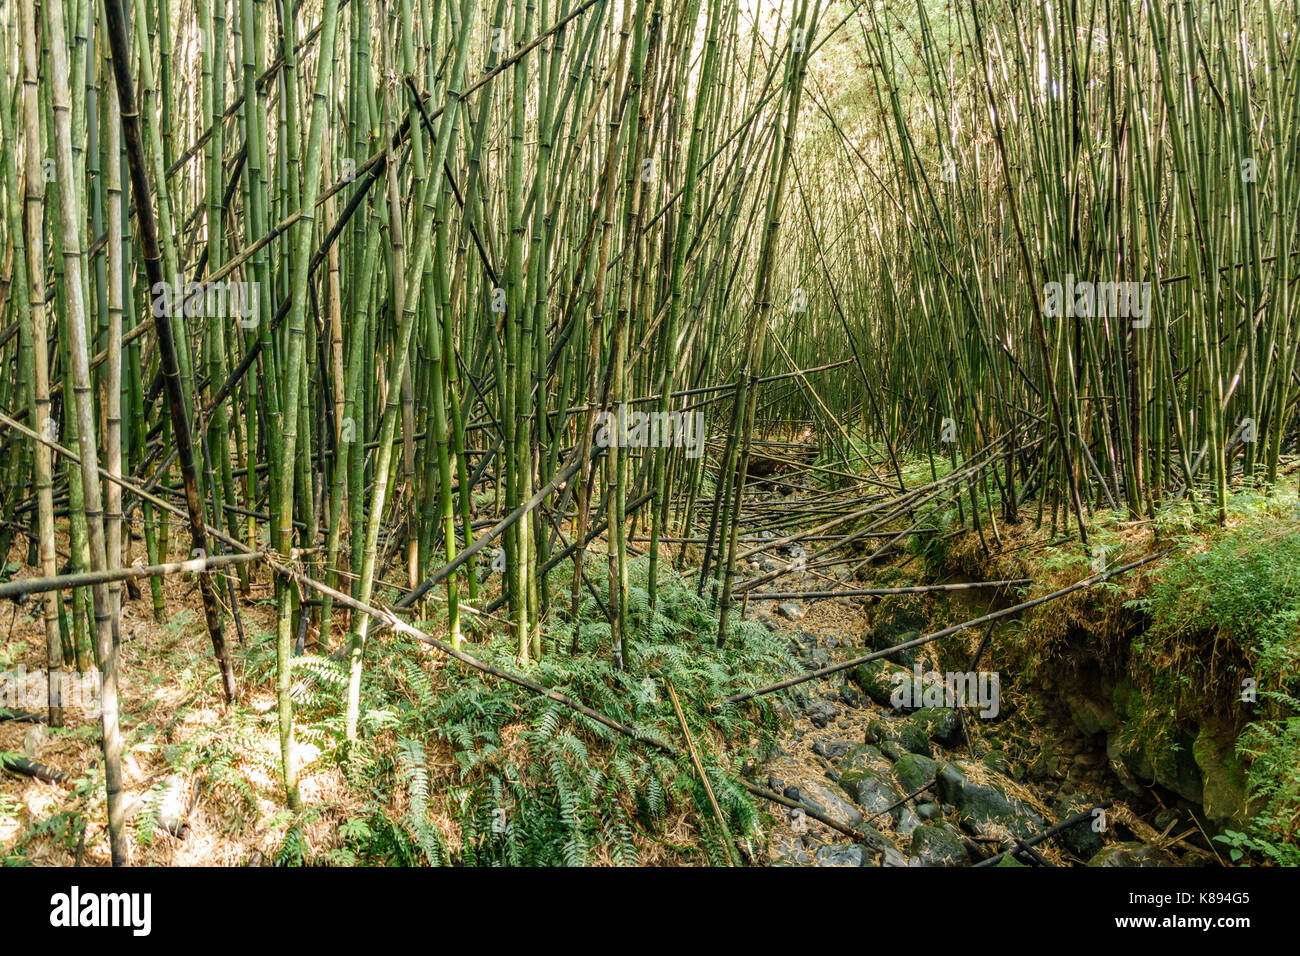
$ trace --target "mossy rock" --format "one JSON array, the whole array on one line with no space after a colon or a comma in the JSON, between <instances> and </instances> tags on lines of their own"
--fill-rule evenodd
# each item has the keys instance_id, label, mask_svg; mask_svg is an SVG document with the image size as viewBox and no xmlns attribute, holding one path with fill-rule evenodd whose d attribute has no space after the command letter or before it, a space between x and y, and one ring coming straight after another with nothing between
<instances>
[{"instance_id":1,"label":"mossy rock","mask_svg":"<svg viewBox=\"0 0 1300 956\"><path fill-rule=\"evenodd\" d=\"M924 730L909 720L877 718L868 722L865 733L867 742L879 745L883 751L885 744L892 743L906 752L932 757L933 753L928 736Z\"/></svg>"},{"instance_id":2,"label":"mossy rock","mask_svg":"<svg viewBox=\"0 0 1300 956\"><path fill-rule=\"evenodd\" d=\"M880 632L872 638L872 646L877 650L882 650L913 641L921 636L920 630L914 627ZM895 651L887 655L884 659L895 664L911 669L917 660L920 648L914 647Z\"/></svg>"},{"instance_id":3,"label":"mossy rock","mask_svg":"<svg viewBox=\"0 0 1300 956\"><path fill-rule=\"evenodd\" d=\"M1192 748L1194 760L1202 775L1203 809L1206 817L1219 827L1242 826L1247 816L1247 783L1245 769L1236 754L1236 739L1229 733L1215 732L1204 726L1196 736Z\"/></svg>"},{"instance_id":4,"label":"mossy rock","mask_svg":"<svg viewBox=\"0 0 1300 956\"><path fill-rule=\"evenodd\" d=\"M950 708L934 707L923 707L912 713L911 721L922 729L929 737L942 746L951 748L959 745L962 741L961 719L956 710Z\"/></svg>"},{"instance_id":5,"label":"mossy rock","mask_svg":"<svg viewBox=\"0 0 1300 956\"><path fill-rule=\"evenodd\" d=\"M839 784L852 799L859 806L870 816L881 814L888 810L891 817L898 819L900 809L897 805L904 796L887 772L871 769L851 771L842 775Z\"/></svg>"},{"instance_id":6,"label":"mossy rock","mask_svg":"<svg viewBox=\"0 0 1300 956\"><path fill-rule=\"evenodd\" d=\"M876 660L864 663L853 669L852 676L854 681L871 700L882 706L892 706L892 699L895 690L903 680L914 680L912 671L885 660Z\"/></svg>"},{"instance_id":7,"label":"mossy rock","mask_svg":"<svg viewBox=\"0 0 1300 956\"><path fill-rule=\"evenodd\" d=\"M969 863L969 856L961 841L959 834L949 825L942 823L923 823L912 832L911 854L913 865L932 867L947 867L964 866Z\"/></svg>"},{"instance_id":8,"label":"mossy rock","mask_svg":"<svg viewBox=\"0 0 1300 956\"><path fill-rule=\"evenodd\" d=\"M912 793L935 780L941 766L940 762L920 754L907 753L894 764L893 773L904 793Z\"/></svg>"},{"instance_id":9,"label":"mossy rock","mask_svg":"<svg viewBox=\"0 0 1300 956\"><path fill-rule=\"evenodd\" d=\"M1069 828L1060 834L1060 838L1067 848L1079 859L1088 860L1103 847L1102 835L1094 830L1091 821L1085 821ZM1096 806L1098 802L1086 794L1077 793L1060 799L1053 808L1061 821L1086 811Z\"/></svg>"},{"instance_id":10,"label":"mossy rock","mask_svg":"<svg viewBox=\"0 0 1300 956\"><path fill-rule=\"evenodd\" d=\"M838 766L842 774L860 770L888 770L891 762L882 754L880 750L870 744L862 744L850 749L838 762Z\"/></svg>"},{"instance_id":11,"label":"mossy rock","mask_svg":"<svg viewBox=\"0 0 1300 956\"><path fill-rule=\"evenodd\" d=\"M1131 790L1155 783L1194 803L1201 803L1203 796L1201 772L1193 753L1194 739L1191 735L1168 726L1140 725L1133 719L1108 737L1107 752L1113 764L1118 762L1131 778L1125 783Z\"/></svg>"},{"instance_id":12,"label":"mossy rock","mask_svg":"<svg viewBox=\"0 0 1300 956\"><path fill-rule=\"evenodd\" d=\"M1173 858L1166 853L1141 842L1125 842L1113 844L1102 849L1089 860L1087 866L1102 868L1129 867L1162 867L1175 865Z\"/></svg>"},{"instance_id":13,"label":"mossy rock","mask_svg":"<svg viewBox=\"0 0 1300 956\"><path fill-rule=\"evenodd\" d=\"M977 783L969 779L958 765L950 763L943 766L937 777L939 793L944 802L954 807L961 824L976 832L983 833L990 824L1000 826L1021 839L1035 835L1046 828L1042 817L1031 808L992 785Z\"/></svg>"}]
</instances>

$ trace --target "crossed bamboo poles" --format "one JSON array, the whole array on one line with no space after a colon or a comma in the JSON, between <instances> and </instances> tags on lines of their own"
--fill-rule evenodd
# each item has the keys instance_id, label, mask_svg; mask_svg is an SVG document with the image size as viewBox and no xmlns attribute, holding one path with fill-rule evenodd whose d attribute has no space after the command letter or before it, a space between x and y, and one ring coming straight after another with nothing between
<instances>
[{"instance_id":1,"label":"crossed bamboo poles","mask_svg":"<svg viewBox=\"0 0 1300 956\"><path fill-rule=\"evenodd\" d=\"M315 579L270 552L255 550L215 528L204 526L206 532L236 552L183 561L95 572L23 579L0 584L0 598L14 598L83 586L198 571L204 578L211 570L239 563L263 562L278 577L309 589L443 654L479 671L548 698L616 733L680 759L688 754L706 790L710 785L678 705L678 716L688 748L686 752L653 734L629 725L522 674L486 662L403 621L396 609L360 601ZM894 646L730 696L711 708L735 705L951 636L967 629L1008 617L1130 572L1164 557L1170 552L1162 551L1095 575L1042 596L966 621ZM740 782L754 795L798 811L872 849L875 843L870 834L835 819L810 804L777 794L743 777ZM920 593L976 587L1005 587L1030 583L1026 578L1006 581L838 591L804 592L809 596L823 597ZM1092 810L1081 813L1016 846L1010 853L1034 857L1031 847L1091 817ZM76 453L32 430L0 411L0 423L48 446L52 451L78 464ZM178 517L186 517L182 510L123 477L106 475L107 480ZM462 564L502 533L510 515L460 553ZM48 768L26 761L10 761L7 769L51 779ZM982 862L991 866L1005 853ZM563 474L576 472L576 463Z\"/></svg>"}]
</instances>

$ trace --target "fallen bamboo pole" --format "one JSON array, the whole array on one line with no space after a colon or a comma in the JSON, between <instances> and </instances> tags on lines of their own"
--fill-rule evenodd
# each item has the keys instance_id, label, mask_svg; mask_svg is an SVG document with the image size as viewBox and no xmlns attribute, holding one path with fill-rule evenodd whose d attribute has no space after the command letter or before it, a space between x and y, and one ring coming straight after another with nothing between
<instances>
[{"instance_id":1,"label":"fallen bamboo pole","mask_svg":"<svg viewBox=\"0 0 1300 956\"><path fill-rule=\"evenodd\" d=\"M674 687L666 677L664 682L669 692L670 698L688 748L690 758L707 796L709 802L724 838L729 866L735 865L732 836L724 815L721 810L698 753L688 727Z\"/></svg>"},{"instance_id":2,"label":"fallen bamboo pole","mask_svg":"<svg viewBox=\"0 0 1300 956\"><path fill-rule=\"evenodd\" d=\"M68 779L64 773L56 769L16 754L8 754L0 753L0 769L36 778L51 783L62 783Z\"/></svg>"},{"instance_id":3,"label":"fallen bamboo pole","mask_svg":"<svg viewBox=\"0 0 1300 956\"><path fill-rule=\"evenodd\" d=\"M840 823L821 811L810 805L784 796L741 777L741 782L751 793L786 807L799 810L809 817L829 827L878 852L875 840L866 833L848 825Z\"/></svg>"},{"instance_id":4,"label":"fallen bamboo pole","mask_svg":"<svg viewBox=\"0 0 1300 956\"><path fill-rule=\"evenodd\" d=\"M0 585L0 599L21 599L31 595L105 583L121 582L180 573L198 573L226 565L244 563L261 560L261 552L242 552L161 564L128 567L110 571L90 572L13 580Z\"/></svg>"},{"instance_id":5,"label":"fallen bamboo pole","mask_svg":"<svg viewBox=\"0 0 1300 956\"><path fill-rule=\"evenodd\" d=\"M656 737L638 731L561 693L521 675L484 662L425 633L402 620L393 610L376 607L353 598L278 562L268 554L265 561L276 573L327 596L332 597L336 603L372 617L381 624L426 644L480 671L533 691L559 703L625 736L656 747L674 756L681 756L677 749Z\"/></svg>"},{"instance_id":6,"label":"fallen bamboo pole","mask_svg":"<svg viewBox=\"0 0 1300 956\"><path fill-rule=\"evenodd\" d=\"M769 686L752 690L726 698L723 704L734 704L845 670L885 657L898 651L916 648L969 628L1021 612L1127 572L1166 556L1170 552L1162 551L1118 568L1111 570L1042 596L941 630L898 645L822 668Z\"/></svg>"},{"instance_id":7,"label":"fallen bamboo pole","mask_svg":"<svg viewBox=\"0 0 1300 956\"><path fill-rule=\"evenodd\" d=\"M882 588L780 592L766 592L749 594L748 599L752 601L770 601L779 600L877 596L959 591L983 588L997 588L1032 585L1034 580L1025 578L985 582L977 582Z\"/></svg>"},{"instance_id":8,"label":"fallen bamboo pole","mask_svg":"<svg viewBox=\"0 0 1300 956\"><path fill-rule=\"evenodd\" d=\"M1030 848L1044 842L1057 834L1093 818L1097 809L1105 810L1110 808L1111 803L1106 802L1079 813L1051 827L1039 834L1027 840L1018 841L1020 845L1012 850L1004 851L973 865L976 867L994 866L1005 856Z\"/></svg>"}]
</instances>

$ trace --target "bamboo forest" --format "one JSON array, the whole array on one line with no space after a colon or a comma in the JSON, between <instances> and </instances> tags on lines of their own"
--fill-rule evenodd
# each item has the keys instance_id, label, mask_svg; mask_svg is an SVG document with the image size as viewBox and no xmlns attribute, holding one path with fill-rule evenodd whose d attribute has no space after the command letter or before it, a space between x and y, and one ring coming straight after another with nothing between
<instances>
[{"instance_id":1,"label":"bamboo forest","mask_svg":"<svg viewBox=\"0 0 1300 956\"><path fill-rule=\"evenodd\" d=\"M0 863L14 867L980 867L1272 869L1300 865L1300 14L1296 0L0 0Z\"/></svg>"}]
</instances>

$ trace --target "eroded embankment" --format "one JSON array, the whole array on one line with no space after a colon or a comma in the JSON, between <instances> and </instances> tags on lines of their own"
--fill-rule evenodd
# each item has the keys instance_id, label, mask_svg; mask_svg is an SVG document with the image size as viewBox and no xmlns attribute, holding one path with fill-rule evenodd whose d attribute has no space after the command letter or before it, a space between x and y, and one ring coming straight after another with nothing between
<instances>
[{"instance_id":1,"label":"eroded embankment","mask_svg":"<svg viewBox=\"0 0 1300 956\"><path fill-rule=\"evenodd\" d=\"M1101 865L1212 865L1228 861L1228 849L1215 835L1247 829L1260 807L1247 801L1248 766L1238 752L1243 733L1262 714L1247 691L1268 674L1247 642L1219 627L1170 626L1168 610L1160 606L1158 626L1151 607L1172 564L1205 577L1197 553L1175 554L1172 560L1060 598L987 628L977 628L794 688L791 728L763 769L768 785L868 834L865 848L794 812L777 819L770 851L773 862L809 865L964 865L984 860L1100 804L1106 811L1020 855L1024 862ZM1006 528L984 548L977 534L956 536L925 560L870 570L873 582L894 584L1034 578L1033 596L1167 546L1148 526L1119 522L1106 532L1089 560L1054 547L1043 529ZM1009 591L974 591L837 601L834 613L814 606L794 635L794 646L808 669L890 647L1021 600ZM956 710L948 689L966 690L968 707Z\"/></svg>"}]
</instances>

